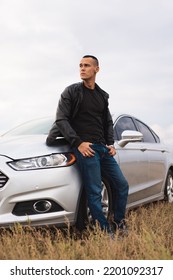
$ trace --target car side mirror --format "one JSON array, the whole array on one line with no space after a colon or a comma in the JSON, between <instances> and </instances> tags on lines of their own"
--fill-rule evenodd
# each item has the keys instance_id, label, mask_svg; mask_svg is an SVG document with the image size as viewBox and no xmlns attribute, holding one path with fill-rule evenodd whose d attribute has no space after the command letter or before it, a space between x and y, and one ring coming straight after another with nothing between
<instances>
[{"instance_id":1,"label":"car side mirror","mask_svg":"<svg viewBox=\"0 0 173 280\"><path fill-rule=\"evenodd\" d=\"M121 140L118 141L118 145L123 148L123 147L129 143L134 142L141 142L143 138L143 134L138 131L128 130L126 130L122 132L121 137L122 137Z\"/></svg>"}]
</instances>

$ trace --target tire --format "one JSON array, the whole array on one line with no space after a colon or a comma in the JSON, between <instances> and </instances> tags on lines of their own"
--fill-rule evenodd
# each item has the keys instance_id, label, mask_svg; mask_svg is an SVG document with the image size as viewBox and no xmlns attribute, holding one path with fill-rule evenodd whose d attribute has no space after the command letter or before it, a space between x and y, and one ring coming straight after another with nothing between
<instances>
[{"instance_id":1,"label":"tire","mask_svg":"<svg viewBox=\"0 0 173 280\"><path fill-rule=\"evenodd\" d=\"M85 229L88 225L92 227L93 222L91 214L89 209L87 205L87 201L85 192L83 189L81 196L78 212L76 224L76 228L81 231ZM112 208L112 195L111 188L107 180L103 178L102 181L102 207L105 217L109 220Z\"/></svg>"},{"instance_id":2,"label":"tire","mask_svg":"<svg viewBox=\"0 0 173 280\"><path fill-rule=\"evenodd\" d=\"M166 199L169 203L173 203L173 172L170 170L169 169L167 176L165 187L165 201Z\"/></svg>"}]
</instances>

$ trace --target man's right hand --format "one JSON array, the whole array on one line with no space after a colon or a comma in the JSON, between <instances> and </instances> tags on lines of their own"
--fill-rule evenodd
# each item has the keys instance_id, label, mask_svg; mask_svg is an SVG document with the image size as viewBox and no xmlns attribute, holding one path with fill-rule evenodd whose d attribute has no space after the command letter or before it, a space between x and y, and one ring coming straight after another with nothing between
<instances>
[{"instance_id":1,"label":"man's right hand","mask_svg":"<svg viewBox=\"0 0 173 280\"><path fill-rule=\"evenodd\" d=\"M82 154L84 157L93 157L95 153L95 152L90 146L93 144L90 142L82 142L78 147L78 149Z\"/></svg>"}]
</instances>

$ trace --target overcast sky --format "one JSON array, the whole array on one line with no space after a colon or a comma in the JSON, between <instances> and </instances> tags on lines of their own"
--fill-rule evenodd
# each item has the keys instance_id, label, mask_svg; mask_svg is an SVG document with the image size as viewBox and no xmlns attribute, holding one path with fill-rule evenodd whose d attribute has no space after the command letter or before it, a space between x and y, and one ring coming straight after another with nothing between
<instances>
[{"instance_id":1,"label":"overcast sky","mask_svg":"<svg viewBox=\"0 0 173 280\"><path fill-rule=\"evenodd\" d=\"M92 54L97 56L100 62L100 71L97 76L97 82L110 96L109 102L111 111L117 113L130 113L148 124L167 142L173 143L173 19L173 0L167 0L69 0L0 0L0 133L5 131L23 122L40 117L55 115L58 100L61 93L67 85L80 81L79 72L79 61L84 54Z\"/></svg>"}]
</instances>

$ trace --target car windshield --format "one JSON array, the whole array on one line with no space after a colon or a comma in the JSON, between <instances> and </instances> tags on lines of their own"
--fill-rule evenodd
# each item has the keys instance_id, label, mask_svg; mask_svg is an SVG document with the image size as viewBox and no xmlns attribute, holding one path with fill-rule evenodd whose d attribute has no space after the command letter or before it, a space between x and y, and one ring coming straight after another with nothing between
<instances>
[{"instance_id":1,"label":"car windshield","mask_svg":"<svg viewBox=\"0 0 173 280\"><path fill-rule=\"evenodd\" d=\"M20 125L4 134L1 136L9 136L26 135L43 134L48 134L49 131L53 123L53 119L51 118L41 118L43 119L39 119L27 122L21 125Z\"/></svg>"}]
</instances>

